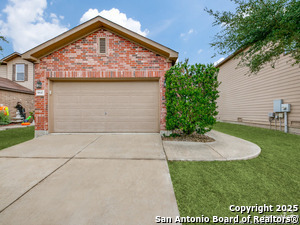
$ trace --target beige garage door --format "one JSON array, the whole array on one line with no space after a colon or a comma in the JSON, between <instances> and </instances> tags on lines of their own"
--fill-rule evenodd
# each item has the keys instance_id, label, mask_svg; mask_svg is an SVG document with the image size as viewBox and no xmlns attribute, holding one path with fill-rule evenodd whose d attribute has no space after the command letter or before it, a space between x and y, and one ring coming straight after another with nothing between
<instances>
[{"instance_id":1,"label":"beige garage door","mask_svg":"<svg viewBox=\"0 0 300 225\"><path fill-rule=\"evenodd\" d=\"M52 128L53 132L159 132L159 92L158 81L150 81L148 82L140 81L134 82L53 82L51 100L53 108L50 112L52 114L50 118L50 123L52 122Z\"/></svg>"}]
</instances>

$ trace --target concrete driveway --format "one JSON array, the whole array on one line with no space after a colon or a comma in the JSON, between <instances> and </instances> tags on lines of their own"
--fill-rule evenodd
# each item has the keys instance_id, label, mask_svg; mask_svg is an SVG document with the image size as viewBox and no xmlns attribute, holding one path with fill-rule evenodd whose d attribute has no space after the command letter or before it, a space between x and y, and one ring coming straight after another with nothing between
<instances>
[{"instance_id":1,"label":"concrete driveway","mask_svg":"<svg viewBox=\"0 0 300 225\"><path fill-rule=\"evenodd\" d=\"M76 134L72 135L47 135L0 151L0 224L45 225L73 225L104 224L108 225L137 224L155 224L155 216L171 217L175 218L179 214L161 139L159 134Z\"/></svg>"}]
</instances>

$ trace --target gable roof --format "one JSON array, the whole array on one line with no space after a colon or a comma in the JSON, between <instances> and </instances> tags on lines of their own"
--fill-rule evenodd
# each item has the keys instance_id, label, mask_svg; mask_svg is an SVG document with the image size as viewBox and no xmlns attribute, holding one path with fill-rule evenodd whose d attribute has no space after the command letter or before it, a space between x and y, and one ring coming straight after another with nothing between
<instances>
[{"instance_id":1,"label":"gable roof","mask_svg":"<svg viewBox=\"0 0 300 225\"><path fill-rule=\"evenodd\" d=\"M0 62L1 64L5 64L9 61L15 58L20 57L21 57L21 54L17 52L15 52L1 59Z\"/></svg>"},{"instance_id":2,"label":"gable roof","mask_svg":"<svg viewBox=\"0 0 300 225\"><path fill-rule=\"evenodd\" d=\"M1 78L0 76L0 90L4 90L16 92L31 94L33 94L35 93L31 90L10 80L6 78Z\"/></svg>"},{"instance_id":3,"label":"gable roof","mask_svg":"<svg viewBox=\"0 0 300 225\"><path fill-rule=\"evenodd\" d=\"M75 41L80 39L85 36L96 31L97 29L103 28L116 33L121 36L126 38L163 56L169 59L174 63L175 63L178 57L178 52L175 51L160 44L138 34L104 18L99 16L98 16L86 22L81 24L74 28L65 32L60 35L41 44L24 53L22 56L25 59L34 62L43 57Z\"/></svg>"}]
</instances>

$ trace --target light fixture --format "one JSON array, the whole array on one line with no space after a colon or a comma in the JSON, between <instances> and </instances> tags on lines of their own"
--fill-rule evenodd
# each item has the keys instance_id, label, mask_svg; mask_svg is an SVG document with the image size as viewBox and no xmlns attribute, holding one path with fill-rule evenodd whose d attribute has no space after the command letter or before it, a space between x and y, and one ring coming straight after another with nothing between
<instances>
[{"instance_id":1,"label":"light fixture","mask_svg":"<svg viewBox=\"0 0 300 225\"><path fill-rule=\"evenodd\" d=\"M39 89L43 88L42 87L42 83L39 79L36 84L36 88Z\"/></svg>"}]
</instances>

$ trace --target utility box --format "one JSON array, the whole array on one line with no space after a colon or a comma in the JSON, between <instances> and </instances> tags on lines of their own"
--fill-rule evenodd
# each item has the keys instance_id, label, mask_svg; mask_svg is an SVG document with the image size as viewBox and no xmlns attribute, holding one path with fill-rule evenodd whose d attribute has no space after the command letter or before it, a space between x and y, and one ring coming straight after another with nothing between
<instances>
[{"instance_id":1,"label":"utility box","mask_svg":"<svg viewBox=\"0 0 300 225\"><path fill-rule=\"evenodd\" d=\"M280 100L273 100L273 110L275 113L278 112L283 112L282 109L281 104L282 106L282 99L278 99Z\"/></svg>"},{"instance_id":2,"label":"utility box","mask_svg":"<svg viewBox=\"0 0 300 225\"><path fill-rule=\"evenodd\" d=\"M290 112L290 104L282 104L281 107L282 112Z\"/></svg>"},{"instance_id":3,"label":"utility box","mask_svg":"<svg viewBox=\"0 0 300 225\"><path fill-rule=\"evenodd\" d=\"M278 118L282 119L283 117L284 119L284 113L282 112L283 113L278 113Z\"/></svg>"},{"instance_id":4,"label":"utility box","mask_svg":"<svg viewBox=\"0 0 300 225\"><path fill-rule=\"evenodd\" d=\"M275 117L275 114L273 112L269 112L268 115L268 117L273 118Z\"/></svg>"}]
</instances>

